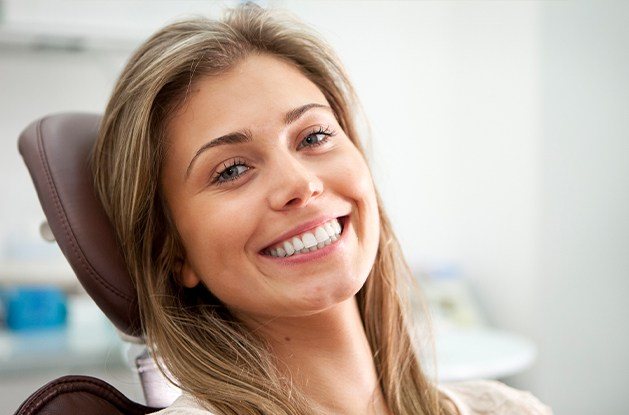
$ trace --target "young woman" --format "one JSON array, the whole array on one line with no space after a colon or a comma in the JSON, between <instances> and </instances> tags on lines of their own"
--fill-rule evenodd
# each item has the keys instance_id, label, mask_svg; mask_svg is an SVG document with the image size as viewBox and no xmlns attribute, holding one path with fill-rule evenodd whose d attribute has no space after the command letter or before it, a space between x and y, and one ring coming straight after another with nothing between
<instances>
[{"instance_id":1,"label":"young woman","mask_svg":"<svg viewBox=\"0 0 629 415\"><path fill-rule=\"evenodd\" d=\"M104 115L93 159L96 187L117 234L137 289L146 341L163 370L184 393L164 414L454 414L501 408L508 413L550 413L531 396L495 382L471 382L439 388L422 372L404 299L411 277L373 183L359 139L356 123L358 103L341 63L327 45L296 21L248 4L232 10L223 21L191 20L169 25L151 37L132 57L120 77Z\"/></svg>"}]
</instances>

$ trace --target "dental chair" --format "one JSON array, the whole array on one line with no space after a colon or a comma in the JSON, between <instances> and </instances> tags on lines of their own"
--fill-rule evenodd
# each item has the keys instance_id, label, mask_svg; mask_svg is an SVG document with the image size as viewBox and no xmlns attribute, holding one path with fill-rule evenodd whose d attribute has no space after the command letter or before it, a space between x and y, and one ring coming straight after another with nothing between
<instances>
[{"instance_id":1,"label":"dental chair","mask_svg":"<svg viewBox=\"0 0 629 415\"><path fill-rule=\"evenodd\" d=\"M28 168L49 225L59 246L85 290L125 339L141 342L142 336L136 292L129 276L112 227L94 191L89 159L98 131L100 116L94 114L66 113L44 117L33 122L24 130L19 139L19 150ZM48 383L31 395L17 410L14 415L93 414L111 415L152 413L172 403L179 393L163 376L146 350L135 359L147 405L132 402L112 386L102 380L87 376L64 376Z\"/></svg>"}]
</instances>

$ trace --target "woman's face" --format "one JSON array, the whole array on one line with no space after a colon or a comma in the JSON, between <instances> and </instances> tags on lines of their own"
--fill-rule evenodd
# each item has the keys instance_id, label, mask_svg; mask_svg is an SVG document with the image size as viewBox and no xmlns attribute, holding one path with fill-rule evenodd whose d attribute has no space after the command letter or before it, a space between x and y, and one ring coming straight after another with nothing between
<instances>
[{"instance_id":1,"label":"woman's face","mask_svg":"<svg viewBox=\"0 0 629 415\"><path fill-rule=\"evenodd\" d=\"M375 192L370 174L362 156L340 127L322 92L293 66L270 55L251 55L225 74L197 79L193 85L186 101L168 126L169 143L161 179L162 190L185 249L180 275L181 283L190 288L201 282L232 311L253 317L302 316L321 311L354 295L363 285L374 262L379 238L379 221ZM335 218L343 229L339 236L334 236L339 230Z\"/></svg>"}]
</instances>

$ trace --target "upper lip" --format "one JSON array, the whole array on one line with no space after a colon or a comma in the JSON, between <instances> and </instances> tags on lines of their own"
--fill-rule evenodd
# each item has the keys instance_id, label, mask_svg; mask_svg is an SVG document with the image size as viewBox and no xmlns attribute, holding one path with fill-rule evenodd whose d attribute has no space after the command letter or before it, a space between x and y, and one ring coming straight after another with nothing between
<instances>
[{"instance_id":1,"label":"upper lip","mask_svg":"<svg viewBox=\"0 0 629 415\"><path fill-rule=\"evenodd\" d=\"M322 215L310 220L309 220L297 226L282 234L264 248L263 250L290 238L298 235L302 233L315 228L333 219L340 218L346 215L335 216L329 215Z\"/></svg>"}]
</instances>

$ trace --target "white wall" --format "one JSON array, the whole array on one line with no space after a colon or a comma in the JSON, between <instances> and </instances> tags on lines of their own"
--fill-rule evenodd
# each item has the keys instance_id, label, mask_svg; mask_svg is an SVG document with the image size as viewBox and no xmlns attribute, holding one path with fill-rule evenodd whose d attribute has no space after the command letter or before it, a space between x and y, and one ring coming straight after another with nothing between
<instances>
[{"instance_id":1,"label":"white wall","mask_svg":"<svg viewBox=\"0 0 629 415\"><path fill-rule=\"evenodd\" d=\"M536 382L537 388L567 414L626 414L629 402L626 375L629 363L629 217L629 2L550 2L542 7L542 51L543 127L541 163L542 197L540 277L544 284L539 287L540 307L543 311L539 324L541 356Z\"/></svg>"},{"instance_id":2,"label":"white wall","mask_svg":"<svg viewBox=\"0 0 629 415\"><path fill-rule=\"evenodd\" d=\"M418 268L436 263L456 262L476 289L493 325L517 331L537 341L540 359L528 373L509 380L513 385L532 391L554 407L557 414L622 414L629 401L619 390L624 383L621 370L629 368L627 354L629 339L623 320L629 310L622 297L628 293L629 208L628 131L629 13L627 3L577 2L391 2L287 1L268 2L285 6L316 27L336 47L356 85L373 128L372 155L377 182L411 265ZM17 155L15 141L18 133L29 121L45 113L64 110L101 111L126 53L112 52L75 53L14 51L0 48L0 194L9 195L0 206L0 249L10 234L36 221L40 214L25 168Z\"/></svg>"}]
</instances>

